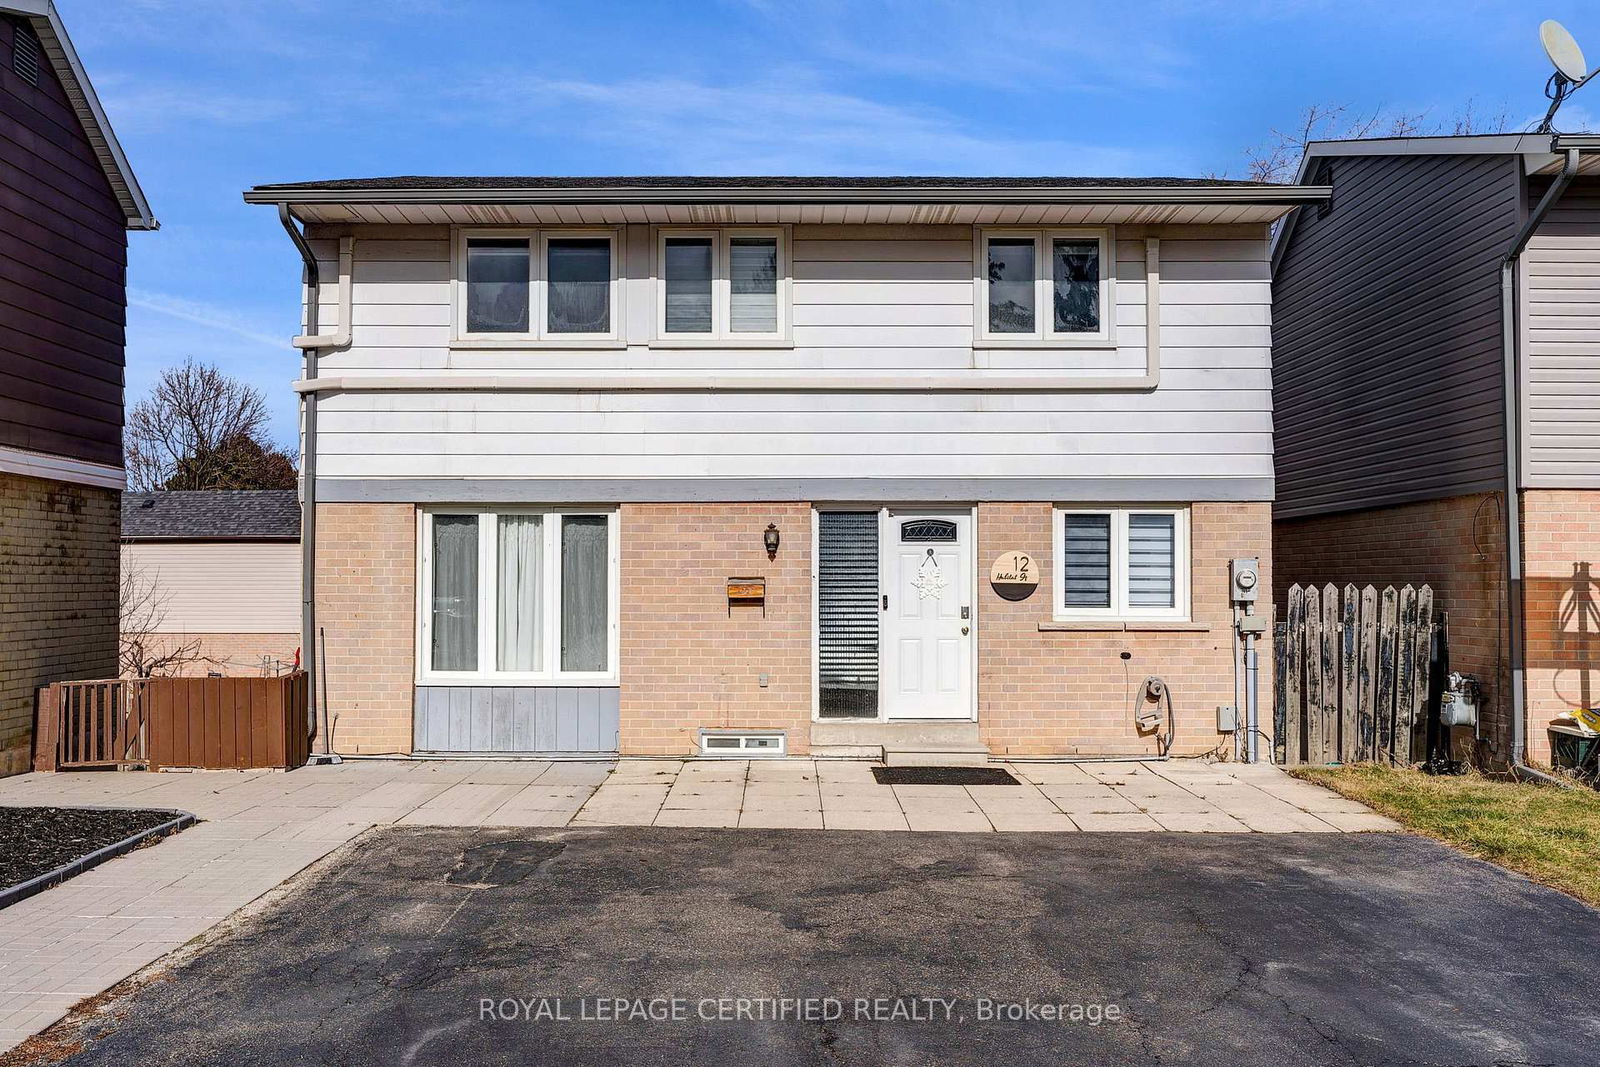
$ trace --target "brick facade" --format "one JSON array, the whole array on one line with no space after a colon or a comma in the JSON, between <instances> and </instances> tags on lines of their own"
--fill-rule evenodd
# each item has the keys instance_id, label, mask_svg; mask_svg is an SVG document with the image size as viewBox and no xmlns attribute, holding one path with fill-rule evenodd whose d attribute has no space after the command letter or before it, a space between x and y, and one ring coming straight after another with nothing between
<instances>
[{"instance_id":1,"label":"brick facade","mask_svg":"<svg viewBox=\"0 0 1600 1067\"><path fill-rule=\"evenodd\" d=\"M325 633L324 647L318 649L321 670L325 672L329 714L338 716L332 732L335 751L352 754L410 752L412 744L415 627L416 509L412 504L318 504L317 509L317 622Z\"/></svg>"},{"instance_id":2,"label":"brick facade","mask_svg":"<svg viewBox=\"0 0 1600 1067\"><path fill-rule=\"evenodd\" d=\"M1550 750L1548 727L1554 716L1577 706L1600 706L1600 676L1596 669L1600 654L1600 567L1600 490L1525 490L1523 496L1524 601L1526 606L1525 652L1526 686L1529 715L1527 739L1529 762L1548 762Z\"/></svg>"},{"instance_id":3,"label":"brick facade","mask_svg":"<svg viewBox=\"0 0 1600 1067\"><path fill-rule=\"evenodd\" d=\"M1289 584L1384 585L1431 585L1436 609L1448 612L1451 668L1477 676L1484 688L1482 715L1483 746L1477 756L1484 763L1500 763L1509 758L1510 724L1505 712L1509 681L1508 636L1503 607L1505 555L1501 495L1488 493L1277 523L1274 532L1275 577L1274 601L1283 606ZM1529 730L1530 756L1547 757L1547 739Z\"/></svg>"},{"instance_id":4,"label":"brick facade","mask_svg":"<svg viewBox=\"0 0 1600 1067\"><path fill-rule=\"evenodd\" d=\"M790 753L808 751L812 700L812 579L811 510L805 503L747 504L625 504L621 510L621 743L624 754L686 755L697 751L699 727L773 727L787 730ZM762 575L766 581L766 605L728 608L726 579ZM778 525L782 542L776 558L769 561L761 537L769 522Z\"/></svg>"},{"instance_id":5,"label":"brick facade","mask_svg":"<svg viewBox=\"0 0 1600 1067\"><path fill-rule=\"evenodd\" d=\"M980 580L979 729L994 755L1154 755L1157 735L1136 732L1132 703L1145 678L1154 674L1169 683L1176 722L1175 754L1232 753L1232 735L1217 733L1216 706L1235 704L1232 621L1228 569L1232 557L1260 556L1264 589L1270 577L1270 505L1257 503L1197 503L1191 508L1191 623L1107 628L1105 624L1074 624L1071 630L1040 630L1051 622L1056 556L1051 544L1052 507L1047 503L997 503L980 505L977 563L982 579L994 557L1016 549L1032 554L1040 567L1040 587L1024 601L1006 601ZM1261 727L1270 734L1272 661L1270 643L1263 642L1259 653Z\"/></svg>"},{"instance_id":6,"label":"brick facade","mask_svg":"<svg viewBox=\"0 0 1600 1067\"><path fill-rule=\"evenodd\" d=\"M178 633L153 635L148 638L150 648L161 651L194 643L198 644L193 659L163 673L175 676L199 677L214 672L230 677L257 676L263 674L262 659L266 656L270 662L267 674L291 670L301 643L299 633Z\"/></svg>"},{"instance_id":7,"label":"brick facade","mask_svg":"<svg viewBox=\"0 0 1600 1067\"><path fill-rule=\"evenodd\" d=\"M814 663L811 504L792 502L631 504L621 506L620 731L623 754L687 756L696 752L702 726L784 729L792 754L809 751ZM1269 576L1270 507L1264 504L1195 504L1191 514L1193 623L1058 631L1039 628L1051 619L1051 505L1047 503L980 505L975 563L981 579L1000 552L1020 548L1042 562L1041 587L1024 602L1004 601L981 580L978 607L980 731L995 755L1141 754L1155 751L1154 737L1137 734L1129 704L1146 675L1161 675L1171 686L1177 719L1176 753L1232 752L1232 739L1216 731L1215 707L1235 703L1228 560L1257 554ZM415 507L391 504L319 505L319 624L326 629L329 704L340 717L333 737L343 752L408 751L411 746L415 573ZM767 605L728 607L726 581L754 575L766 579ZM1261 708L1271 707L1271 649L1261 649ZM768 560L761 537L768 523L777 524L783 540L776 558Z\"/></svg>"},{"instance_id":8,"label":"brick facade","mask_svg":"<svg viewBox=\"0 0 1600 1067\"><path fill-rule=\"evenodd\" d=\"M38 687L53 681L117 677L117 660L120 504L118 491L0 473L0 775L24 772L30 765L35 694Z\"/></svg>"}]
</instances>

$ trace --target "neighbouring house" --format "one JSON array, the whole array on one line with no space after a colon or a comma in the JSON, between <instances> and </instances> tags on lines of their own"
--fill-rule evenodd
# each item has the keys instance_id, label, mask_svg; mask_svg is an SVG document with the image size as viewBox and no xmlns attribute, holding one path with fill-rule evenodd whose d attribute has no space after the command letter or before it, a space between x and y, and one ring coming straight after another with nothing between
<instances>
[{"instance_id":1,"label":"neighbouring house","mask_svg":"<svg viewBox=\"0 0 1600 1067\"><path fill-rule=\"evenodd\" d=\"M158 227L53 5L47 0L0 0L0 367L0 775L24 771L30 763L35 692L40 685L64 679L115 677L117 665L118 494L124 483L121 444L123 415L126 231Z\"/></svg>"},{"instance_id":2,"label":"neighbouring house","mask_svg":"<svg viewBox=\"0 0 1600 1067\"><path fill-rule=\"evenodd\" d=\"M123 645L138 644L151 658L176 657L159 674L277 675L292 669L298 659L301 597L299 501L294 490L223 490L124 493L121 519L123 590L135 602L124 606Z\"/></svg>"},{"instance_id":3,"label":"neighbouring house","mask_svg":"<svg viewBox=\"0 0 1600 1067\"><path fill-rule=\"evenodd\" d=\"M1217 711L1241 699L1228 564L1247 556L1269 565L1272 486L1269 228L1293 206L1320 200L1317 188L1172 178L395 178L259 185L245 200L276 207L306 266L303 469L317 632L326 631L325 683L336 751L882 755L892 758L1154 754L1168 733L1162 710L1143 695L1146 677L1164 678L1173 701L1176 754L1232 750Z\"/></svg>"},{"instance_id":4,"label":"neighbouring house","mask_svg":"<svg viewBox=\"0 0 1600 1067\"><path fill-rule=\"evenodd\" d=\"M1486 690L1479 758L1501 766L1517 758L1522 734L1529 759L1549 760L1551 718L1576 706L1593 706L1600 613L1591 567L1600 556L1600 156L1600 136L1519 134L1320 142L1308 146L1301 178L1333 188L1331 199L1291 214L1275 247L1274 328L1278 494L1275 509L1275 577L1280 605L1288 583L1430 583L1447 618L1452 667L1475 674Z\"/></svg>"}]
</instances>

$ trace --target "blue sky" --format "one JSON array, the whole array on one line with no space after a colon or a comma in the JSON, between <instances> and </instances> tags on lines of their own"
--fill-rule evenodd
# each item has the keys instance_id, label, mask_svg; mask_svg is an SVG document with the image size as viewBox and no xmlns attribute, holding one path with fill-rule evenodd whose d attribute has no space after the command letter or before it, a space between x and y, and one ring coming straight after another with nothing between
<instances>
[{"instance_id":1,"label":"blue sky","mask_svg":"<svg viewBox=\"0 0 1600 1067\"><path fill-rule=\"evenodd\" d=\"M1446 122L1470 101L1477 113L1506 114L1515 129L1541 116L1547 68L1535 36L1541 18L1561 18L1600 60L1600 14L1590 2L1444 3L1347 0L1175 0L1042 4L811 0L687 0L658 3L447 2L430 0L56 0L119 136L163 227L157 234L130 234L128 376L131 403L165 366L195 355L266 390L280 438L292 437L297 258L270 209L243 205L239 192L261 182L401 174L879 173L1244 175L1243 152L1312 104L1347 104L1354 112L1423 112ZM1565 128L1583 128L1600 103L1587 89L1570 104Z\"/></svg>"}]
</instances>

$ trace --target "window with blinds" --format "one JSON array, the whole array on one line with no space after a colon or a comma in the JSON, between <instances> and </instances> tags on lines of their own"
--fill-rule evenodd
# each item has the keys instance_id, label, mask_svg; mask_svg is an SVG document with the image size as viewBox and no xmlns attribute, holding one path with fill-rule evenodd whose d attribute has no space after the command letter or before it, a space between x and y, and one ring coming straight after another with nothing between
<instances>
[{"instance_id":1,"label":"window with blinds","mask_svg":"<svg viewBox=\"0 0 1600 1067\"><path fill-rule=\"evenodd\" d=\"M656 270L657 338L682 345L725 342L766 344L787 338L789 319L787 279L786 231L783 227L761 228L739 227L695 229L664 227L657 230Z\"/></svg>"},{"instance_id":2,"label":"window with blinds","mask_svg":"<svg viewBox=\"0 0 1600 1067\"><path fill-rule=\"evenodd\" d=\"M1062 509L1056 509L1054 540L1059 554L1055 617L1062 620L1122 619L1175 620L1188 618L1188 510L1180 508L1140 509Z\"/></svg>"},{"instance_id":3,"label":"window with blinds","mask_svg":"<svg viewBox=\"0 0 1600 1067\"><path fill-rule=\"evenodd\" d=\"M879 656L879 513L871 512L819 512L818 517L819 713L824 718L876 717L878 710Z\"/></svg>"}]
</instances>

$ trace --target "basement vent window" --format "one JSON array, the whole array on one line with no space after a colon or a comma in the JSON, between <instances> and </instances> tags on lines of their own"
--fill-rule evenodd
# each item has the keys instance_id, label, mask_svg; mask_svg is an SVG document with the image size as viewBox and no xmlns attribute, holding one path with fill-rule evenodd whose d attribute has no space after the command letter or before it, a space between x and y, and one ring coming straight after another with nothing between
<instances>
[{"instance_id":1,"label":"basement vent window","mask_svg":"<svg viewBox=\"0 0 1600 1067\"><path fill-rule=\"evenodd\" d=\"M764 731L756 732L731 731L703 732L701 734L701 755L707 757L736 758L781 757L786 754L785 734L780 731Z\"/></svg>"},{"instance_id":2,"label":"basement vent window","mask_svg":"<svg viewBox=\"0 0 1600 1067\"><path fill-rule=\"evenodd\" d=\"M36 87L38 83L40 66L40 43L26 27L15 26L13 36L12 67L14 72L27 83Z\"/></svg>"}]
</instances>

